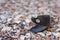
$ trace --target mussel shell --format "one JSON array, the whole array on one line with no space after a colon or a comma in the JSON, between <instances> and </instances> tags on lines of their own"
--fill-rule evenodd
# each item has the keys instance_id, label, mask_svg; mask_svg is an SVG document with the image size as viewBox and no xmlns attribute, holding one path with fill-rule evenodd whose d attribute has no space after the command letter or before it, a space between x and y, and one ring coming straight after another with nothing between
<instances>
[{"instance_id":1,"label":"mussel shell","mask_svg":"<svg viewBox=\"0 0 60 40\"><path fill-rule=\"evenodd\" d=\"M41 16L37 16L37 18L31 18L32 22L36 24L43 25L45 26L50 24L50 16L48 15L39 15ZM35 21L38 19L41 21L39 23Z\"/></svg>"},{"instance_id":2,"label":"mussel shell","mask_svg":"<svg viewBox=\"0 0 60 40\"><path fill-rule=\"evenodd\" d=\"M48 29L48 26L44 26L36 25L36 26L31 28L30 31L34 33L43 32L43 31Z\"/></svg>"}]
</instances>

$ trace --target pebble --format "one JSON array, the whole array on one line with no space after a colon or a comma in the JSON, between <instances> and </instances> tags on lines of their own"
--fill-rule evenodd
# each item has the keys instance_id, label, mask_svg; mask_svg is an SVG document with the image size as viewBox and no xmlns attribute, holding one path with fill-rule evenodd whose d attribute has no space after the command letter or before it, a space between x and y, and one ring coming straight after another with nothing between
<instances>
[{"instance_id":1,"label":"pebble","mask_svg":"<svg viewBox=\"0 0 60 40\"><path fill-rule=\"evenodd\" d=\"M17 8L16 4L15 6L14 4L12 7L11 5L12 10L16 10Z\"/></svg>"},{"instance_id":2,"label":"pebble","mask_svg":"<svg viewBox=\"0 0 60 40\"><path fill-rule=\"evenodd\" d=\"M59 22L58 19L55 19L54 22L57 23Z\"/></svg>"},{"instance_id":3,"label":"pebble","mask_svg":"<svg viewBox=\"0 0 60 40\"><path fill-rule=\"evenodd\" d=\"M60 23L59 23L57 25L60 29Z\"/></svg>"},{"instance_id":4,"label":"pebble","mask_svg":"<svg viewBox=\"0 0 60 40\"><path fill-rule=\"evenodd\" d=\"M0 31L7 31L5 30L10 31L11 29L11 27L5 27Z\"/></svg>"},{"instance_id":5,"label":"pebble","mask_svg":"<svg viewBox=\"0 0 60 40\"><path fill-rule=\"evenodd\" d=\"M25 40L25 36L23 35L21 35L19 40Z\"/></svg>"},{"instance_id":6,"label":"pebble","mask_svg":"<svg viewBox=\"0 0 60 40\"><path fill-rule=\"evenodd\" d=\"M45 34L41 32L36 34L42 35L41 36L41 37L45 37Z\"/></svg>"},{"instance_id":7,"label":"pebble","mask_svg":"<svg viewBox=\"0 0 60 40\"><path fill-rule=\"evenodd\" d=\"M12 19L13 18L7 18L7 22L9 23Z\"/></svg>"},{"instance_id":8,"label":"pebble","mask_svg":"<svg viewBox=\"0 0 60 40\"><path fill-rule=\"evenodd\" d=\"M60 28L59 28L55 30L57 31L55 32L60 32Z\"/></svg>"},{"instance_id":9,"label":"pebble","mask_svg":"<svg viewBox=\"0 0 60 40\"><path fill-rule=\"evenodd\" d=\"M52 33L51 32L47 32L46 35L46 36L50 36Z\"/></svg>"},{"instance_id":10,"label":"pebble","mask_svg":"<svg viewBox=\"0 0 60 40\"><path fill-rule=\"evenodd\" d=\"M31 22L31 20L27 19L25 19L25 21L27 24Z\"/></svg>"},{"instance_id":11,"label":"pebble","mask_svg":"<svg viewBox=\"0 0 60 40\"><path fill-rule=\"evenodd\" d=\"M60 33L53 33L54 36L58 38L60 35Z\"/></svg>"},{"instance_id":12,"label":"pebble","mask_svg":"<svg viewBox=\"0 0 60 40\"><path fill-rule=\"evenodd\" d=\"M19 27L22 29L24 29L25 25L26 24L20 23Z\"/></svg>"},{"instance_id":13,"label":"pebble","mask_svg":"<svg viewBox=\"0 0 60 40\"><path fill-rule=\"evenodd\" d=\"M49 37L47 37L46 40L51 40L51 38Z\"/></svg>"},{"instance_id":14,"label":"pebble","mask_svg":"<svg viewBox=\"0 0 60 40\"><path fill-rule=\"evenodd\" d=\"M0 17L2 20L2 21L6 20L6 16L2 15L0 15Z\"/></svg>"},{"instance_id":15,"label":"pebble","mask_svg":"<svg viewBox=\"0 0 60 40\"><path fill-rule=\"evenodd\" d=\"M25 37L27 38L31 38L31 34L30 33L26 33Z\"/></svg>"}]
</instances>

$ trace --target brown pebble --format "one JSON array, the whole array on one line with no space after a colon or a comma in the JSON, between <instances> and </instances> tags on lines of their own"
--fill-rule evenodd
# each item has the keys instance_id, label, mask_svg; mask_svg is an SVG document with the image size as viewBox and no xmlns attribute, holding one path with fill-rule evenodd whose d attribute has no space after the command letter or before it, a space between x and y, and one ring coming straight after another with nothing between
<instances>
[{"instance_id":1,"label":"brown pebble","mask_svg":"<svg viewBox=\"0 0 60 40\"><path fill-rule=\"evenodd\" d=\"M39 37L38 40L42 40L42 37Z\"/></svg>"},{"instance_id":2,"label":"brown pebble","mask_svg":"<svg viewBox=\"0 0 60 40\"><path fill-rule=\"evenodd\" d=\"M10 7L14 10L18 9L17 8L17 7L18 6L14 5Z\"/></svg>"},{"instance_id":3,"label":"brown pebble","mask_svg":"<svg viewBox=\"0 0 60 40\"><path fill-rule=\"evenodd\" d=\"M59 21L58 20L58 19L55 19L54 21L57 25Z\"/></svg>"},{"instance_id":4,"label":"brown pebble","mask_svg":"<svg viewBox=\"0 0 60 40\"><path fill-rule=\"evenodd\" d=\"M47 40L51 40L50 36L49 36L45 39Z\"/></svg>"}]
</instances>

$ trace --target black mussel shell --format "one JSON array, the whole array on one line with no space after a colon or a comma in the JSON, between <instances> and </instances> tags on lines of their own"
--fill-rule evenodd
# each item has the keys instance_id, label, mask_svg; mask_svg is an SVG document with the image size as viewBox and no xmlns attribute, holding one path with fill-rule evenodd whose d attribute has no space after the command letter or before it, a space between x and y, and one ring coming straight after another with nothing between
<instances>
[{"instance_id":1,"label":"black mussel shell","mask_svg":"<svg viewBox=\"0 0 60 40\"><path fill-rule=\"evenodd\" d=\"M31 19L33 23L34 22L35 24L44 25L45 26L50 24L50 16L48 15L39 15L41 16L37 16L37 18L32 17ZM35 21L38 19L40 22Z\"/></svg>"},{"instance_id":2,"label":"black mussel shell","mask_svg":"<svg viewBox=\"0 0 60 40\"><path fill-rule=\"evenodd\" d=\"M44 26L36 25L36 26L31 28L30 31L34 33L43 32L43 31L48 29L48 26Z\"/></svg>"}]
</instances>

